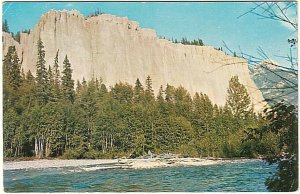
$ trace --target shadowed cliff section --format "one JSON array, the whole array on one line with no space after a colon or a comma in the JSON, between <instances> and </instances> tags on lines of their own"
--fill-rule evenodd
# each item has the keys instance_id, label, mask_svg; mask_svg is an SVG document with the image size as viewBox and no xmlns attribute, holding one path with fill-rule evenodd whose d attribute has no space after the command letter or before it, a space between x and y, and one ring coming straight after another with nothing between
<instances>
[{"instance_id":1,"label":"shadowed cliff section","mask_svg":"<svg viewBox=\"0 0 300 194\"><path fill-rule=\"evenodd\" d=\"M46 66L54 64L53 60L59 48L59 60L61 69L63 57L67 54L74 70L73 77L80 80L84 77L88 80L92 78L92 76L101 77L107 86L111 86L120 81L134 84L137 77L144 81L149 74L153 81L153 88L156 94L161 84L170 84L176 86L183 85L190 93L201 92L206 93L213 102L219 105L225 104L228 85L230 78L236 75L240 78L240 82L245 85L250 95L256 111L262 111L264 104L262 95L250 77L247 62L242 59L226 55L221 51L216 50L210 46L199 46L176 44L169 41L158 38L154 30L140 28L137 22L131 21L126 18L103 14L93 17L85 17L77 11L49 11L41 17L40 21L29 34L25 33L21 33L20 40L20 44L12 39L11 35L3 32L4 50L3 54L6 54L9 46L15 45L25 71L30 70L35 74L36 69L37 43L39 36L44 43L46 54Z\"/></svg>"}]
</instances>

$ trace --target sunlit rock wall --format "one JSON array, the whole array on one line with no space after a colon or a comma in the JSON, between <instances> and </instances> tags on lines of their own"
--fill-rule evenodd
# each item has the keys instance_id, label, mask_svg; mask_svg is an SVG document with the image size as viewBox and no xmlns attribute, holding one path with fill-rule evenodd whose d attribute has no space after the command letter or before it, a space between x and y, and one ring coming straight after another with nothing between
<instances>
[{"instance_id":1,"label":"sunlit rock wall","mask_svg":"<svg viewBox=\"0 0 300 194\"><path fill-rule=\"evenodd\" d=\"M246 86L256 110L260 112L265 104L262 95L250 77L247 62L242 59L226 55L224 52L216 50L210 46L198 46L175 44L169 41L158 38L154 30L140 28L137 22L131 21L127 19L106 14L99 15L94 17L86 18L77 11L50 11L42 16L39 22L33 29L30 34L22 33L21 36L20 44L13 40L9 34L5 33L3 35L4 50L3 55L7 52L8 46L15 45L22 62L22 65L25 71L30 70L35 74L36 68L35 68L37 52L37 41L40 36L45 46L47 67L53 65L55 55L59 48L59 57L60 67L61 69L63 60L66 54L72 64L73 72L73 78L81 80L84 76L87 80L93 77L101 77L107 86L111 86L120 81L134 84L137 78L144 81L149 74L153 81L153 87L157 94L160 85L166 86L167 83L176 86L183 85L192 95L196 92L202 92L207 94L213 102L219 105L224 105L226 100L227 90L231 76L238 75L241 82Z\"/></svg>"}]
</instances>

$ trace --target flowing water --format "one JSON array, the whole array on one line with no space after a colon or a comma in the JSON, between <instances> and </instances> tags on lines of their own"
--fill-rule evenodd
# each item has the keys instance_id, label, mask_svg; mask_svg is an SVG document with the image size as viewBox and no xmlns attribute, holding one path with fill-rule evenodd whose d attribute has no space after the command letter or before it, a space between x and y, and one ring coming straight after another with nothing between
<instances>
[{"instance_id":1,"label":"flowing water","mask_svg":"<svg viewBox=\"0 0 300 194\"><path fill-rule=\"evenodd\" d=\"M259 160L253 160L251 161L208 166L190 167L173 167L135 170L133 169L103 169L95 167L87 167L83 168L77 167L17 170L4 170L4 187L6 192L192 192L215 191L267 191L263 181L275 170L275 166L271 166Z\"/></svg>"}]
</instances>

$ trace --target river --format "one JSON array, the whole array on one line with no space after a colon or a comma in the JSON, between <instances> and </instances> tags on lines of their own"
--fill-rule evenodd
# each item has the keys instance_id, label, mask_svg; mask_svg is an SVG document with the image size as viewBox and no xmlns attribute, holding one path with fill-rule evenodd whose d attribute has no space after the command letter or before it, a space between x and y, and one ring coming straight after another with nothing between
<instances>
[{"instance_id":1,"label":"river","mask_svg":"<svg viewBox=\"0 0 300 194\"><path fill-rule=\"evenodd\" d=\"M4 170L4 188L6 192L185 192L224 191L257 191L267 191L264 181L271 173L275 171L275 166L270 166L262 161L256 160L245 162L193 167L173 167L146 169L102 169L90 167L84 170L78 167L51 168L39 169L11 170Z\"/></svg>"}]
</instances>

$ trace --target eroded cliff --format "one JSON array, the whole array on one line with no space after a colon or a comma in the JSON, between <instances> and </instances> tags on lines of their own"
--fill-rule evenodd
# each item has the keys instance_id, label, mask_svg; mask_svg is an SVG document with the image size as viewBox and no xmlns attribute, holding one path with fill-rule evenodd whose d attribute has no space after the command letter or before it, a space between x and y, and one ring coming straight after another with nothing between
<instances>
[{"instance_id":1,"label":"eroded cliff","mask_svg":"<svg viewBox=\"0 0 300 194\"><path fill-rule=\"evenodd\" d=\"M40 36L44 44L46 53L46 65L53 65L54 58L59 48L59 60L61 68L64 57L67 53L73 68L73 77L75 80L84 78L89 79L94 75L96 77L101 77L107 86L111 86L120 81L134 84L137 78L144 81L149 74L153 81L153 88L157 92L161 84L165 86L168 83L175 86L183 85L192 95L196 92L202 92L207 94L213 102L219 105L225 104L229 79L234 75L238 75L240 80L247 88L253 102L255 110L262 110L264 104L262 95L250 77L247 62L242 59L230 56L209 46L197 46L177 44L158 38L154 30L140 28L137 22L127 20L129 19L105 14L93 17L87 18L76 11L50 11L42 16L39 22L29 34L25 33L21 33L20 43L13 40L10 34L4 33L3 36L4 50L3 54L7 54L7 50L10 45L15 45L25 71L30 70L35 74L35 68L37 52L37 41Z\"/></svg>"}]
</instances>

